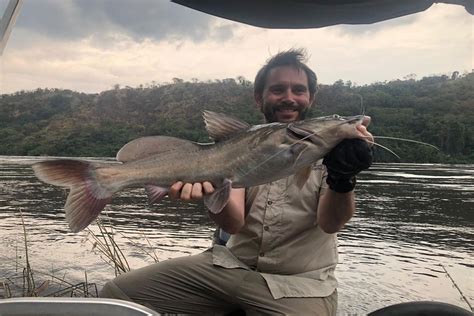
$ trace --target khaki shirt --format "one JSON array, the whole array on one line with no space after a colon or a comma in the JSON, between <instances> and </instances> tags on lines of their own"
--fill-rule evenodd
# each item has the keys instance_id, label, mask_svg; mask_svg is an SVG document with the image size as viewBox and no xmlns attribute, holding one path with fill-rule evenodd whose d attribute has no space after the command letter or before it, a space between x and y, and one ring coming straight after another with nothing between
<instances>
[{"instance_id":1,"label":"khaki shirt","mask_svg":"<svg viewBox=\"0 0 474 316\"><path fill-rule=\"evenodd\" d=\"M337 286L334 271L338 261L337 250L337 234L326 234L318 227L316 214L319 198L327 188L325 167L319 162L313 166L308 180L301 189L296 184L295 175L267 184L246 189L246 208L248 212L245 225L239 233L231 236L226 246L214 245L213 254L213 263L224 268L240 268L258 271L264 278L274 298L289 297L326 297L333 293Z\"/></svg>"}]
</instances>

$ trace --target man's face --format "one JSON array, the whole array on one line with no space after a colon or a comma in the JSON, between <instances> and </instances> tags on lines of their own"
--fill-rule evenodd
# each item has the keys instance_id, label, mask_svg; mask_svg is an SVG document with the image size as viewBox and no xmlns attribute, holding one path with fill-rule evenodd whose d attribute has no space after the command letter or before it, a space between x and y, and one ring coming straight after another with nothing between
<instances>
[{"instance_id":1,"label":"man's face","mask_svg":"<svg viewBox=\"0 0 474 316\"><path fill-rule=\"evenodd\" d=\"M304 71L291 66L280 66L274 68L269 72L262 95L255 95L257 105L265 116L267 122L289 122L304 119L305 113L314 101L314 96L311 96L308 87L308 81L306 73Z\"/></svg>"}]
</instances>

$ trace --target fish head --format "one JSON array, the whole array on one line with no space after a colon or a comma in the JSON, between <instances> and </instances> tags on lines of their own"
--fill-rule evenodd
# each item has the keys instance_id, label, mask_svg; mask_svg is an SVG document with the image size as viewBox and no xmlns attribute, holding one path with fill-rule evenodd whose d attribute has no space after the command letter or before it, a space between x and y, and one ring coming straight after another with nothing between
<instances>
[{"instance_id":1,"label":"fish head","mask_svg":"<svg viewBox=\"0 0 474 316\"><path fill-rule=\"evenodd\" d=\"M322 157L344 139L358 138L365 139L365 135L358 128L362 125L366 127L370 124L370 117L362 115L352 116L346 116L333 115L309 119L303 121L299 121L288 124L286 129L287 137L292 142L304 143L310 149Z\"/></svg>"}]
</instances>

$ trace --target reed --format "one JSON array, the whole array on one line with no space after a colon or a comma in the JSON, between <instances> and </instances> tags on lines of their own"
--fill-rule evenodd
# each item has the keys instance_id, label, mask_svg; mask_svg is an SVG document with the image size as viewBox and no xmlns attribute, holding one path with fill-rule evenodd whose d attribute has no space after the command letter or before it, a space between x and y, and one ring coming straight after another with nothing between
<instances>
[{"instance_id":1,"label":"reed","mask_svg":"<svg viewBox=\"0 0 474 316\"><path fill-rule=\"evenodd\" d=\"M88 282L87 273L85 273L85 281L76 283L69 282L66 278L66 273L62 276L57 276L52 273L44 272L30 268L31 275L41 276L44 281L32 291L28 292L24 283L23 282L23 275L19 273L15 273L9 276L5 276L3 281L0 282L0 290L4 290L0 293L0 298L6 298L30 296L53 297L98 297L98 292L97 285L94 283ZM0 256L3 262L11 262L12 265L17 265L16 259ZM19 263L21 269L26 269L26 265Z\"/></svg>"},{"instance_id":2,"label":"reed","mask_svg":"<svg viewBox=\"0 0 474 316\"><path fill-rule=\"evenodd\" d=\"M19 210L20 217L23 230L22 239L23 249L19 249L17 244L15 248L15 258L13 259L0 255L0 257L4 263L11 264L14 268L14 272L10 275L2 276L3 280L0 283L0 298L25 297L51 296L97 297L98 293L97 287L95 283L89 283L87 279L87 272L85 272L85 281L76 284L66 281L66 274L62 277L55 276L54 273L47 273L35 270L31 266L27 229L23 214L21 210ZM35 276L40 275L47 278L45 281L37 282Z\"/></svg>"},{"instance_id":3,"label":"reed","mask_svg":"<svg viewBox=\"0 0 474 316\"><path fill-rule=\"evenodd\" d=\"M155 262L159 262L159 258L147 236L143 232L142 235L148 246L151 250L146 249L146 247L138 243L122 233L114 230L112 225L110 222L106 224L104 220L98 218L96 222L99 229L99 233L95 233L89 228L87 228L88 232L88 238L92 245L92 249L97 249L104 261L113 268L116 276L130 271L131 269L126 256L116 241L115 236L118 235L127 240L137 249L149 257Z\"/></svg>"},{"instance_id":4,"label":"reed","mask_svg":"<svg viewBox=\"0 0 474 316\"><path fill-rule=\"evenodd\" d=\"M56 276L53 272L47 273L33 269L31 266L27 227L22 211L19 211L23 233L22 240L19 244L23 246L15 245L15 258L13 259L0 255L0 257L3 261L14 266L14 274L7 276L2 276L3 281L0 281L0 298L8 298L21 296L26 297L48 296L57 297L71 296L72 297L98 297L98 293L97 284L89 282L88 278L87 271L84 272L84 281L77 283L68 282L66 278L66 273L62 276ZM158 256L146 235L142 233L143 238L146 242L148 247L142 245L120 232L116 232L110 223L106 224L103 220L98 219L97 224L99 232L95 233L88 229L87 240L92 243L92 249L98 250L102 259L114 269L115 277L131 270L128 260L124 253L117 242L115 236L119 235L130 242L137 249L138 249L155 262L159 261ZM47 281L37 282L36 277L38 276L47 277Z\"/></svg>"},{"instance_id":5,"label":"reed","mask_svg":"<svg viewBox=\"0 0 474 316\"><path fill-rule=\"evenodd\" d=\"M33 296L37 296L38 292L36 288L35 283L33 272L30 265L28 247L28 240L26 231L26 227L22 211L20 208L20 213L21 223L23 228L24 248L26 265L23 271L23 295L28 297Z\"/></svg>"},{"instance_id":6,"label":"reed","mask_svg":"<svg viewBox=\"0 0 474 316\"><path fill-rule=\"evenodd\" d=\"M457 289L461 296L461 297L469 307L471 311L474 311L473 307L470 302L469 299L467 299L465 295L462 291L460 287L458 285L454 280L447 270L444 265L440 264L439 264L443 269L447 276L451 281L456 289Z\"/></svg>"},{"instance_id":7,"label":"reed","mask_svg":"<svg viewBox=\"0 0 474 316\"><path fill-rule=\"evenodd\" d=\"M113 268L116 276L120 275L122 273L128 272L131 270L127 259L119 246L116 242L114 237L115 233L111 225L110 224L108 229L101 219L96 220L100 233L96 234L87 227L88 233L88 237L92 238L93 249L97 249L103 256L100 257Z\"/></svg>"},{"instance_id":8,"label":"reed","mask_svg":"<svg viewBox=\"0 0 474 316\"><path fill-rule=\"evenodd\" d=\"M141 234L143 238L147 243L149 248L153 250L152 251L148 251L143 245L139 244L127 236L121 233L120 234L123 238L127 239L131 244L142 252L149 257L155 262L155 263L160 261L157 254L148 237L142 232Z\"/></svg>"}]
</instances>

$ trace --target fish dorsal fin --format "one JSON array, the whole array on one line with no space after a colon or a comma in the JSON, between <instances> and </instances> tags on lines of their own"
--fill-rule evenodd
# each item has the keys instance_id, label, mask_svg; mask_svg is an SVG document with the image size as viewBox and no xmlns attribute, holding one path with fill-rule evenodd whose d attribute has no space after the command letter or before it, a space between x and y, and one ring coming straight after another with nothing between
<instances>
[{"instance_id":1,"label":"fish dorsal fin","mask_svg":"<svg viewBox=\"0 0 474 316\"><path fill-rule=\"evenodd\" d=\"M170 153L177 149L191 151L199 150L200 146L195 143L190 141L168 136L148 136L135 139L124 145L119 151L116 156L117 161L128 162L148 157L154 155Z\"/></svg>"},{"instance_id":2,"label":"fish dorsal fin","mask_svg":"<svg viewBox=\"0 0 474 316\"><path fill-rule=\"evenodd\" d=\"M251 126L247 123L221 113L218 113L210 111L204 111L203 116L207 131L210 137L215 141L220 141L229 138L238 132L248 129Z\"/></svg>"}]
</instances>

